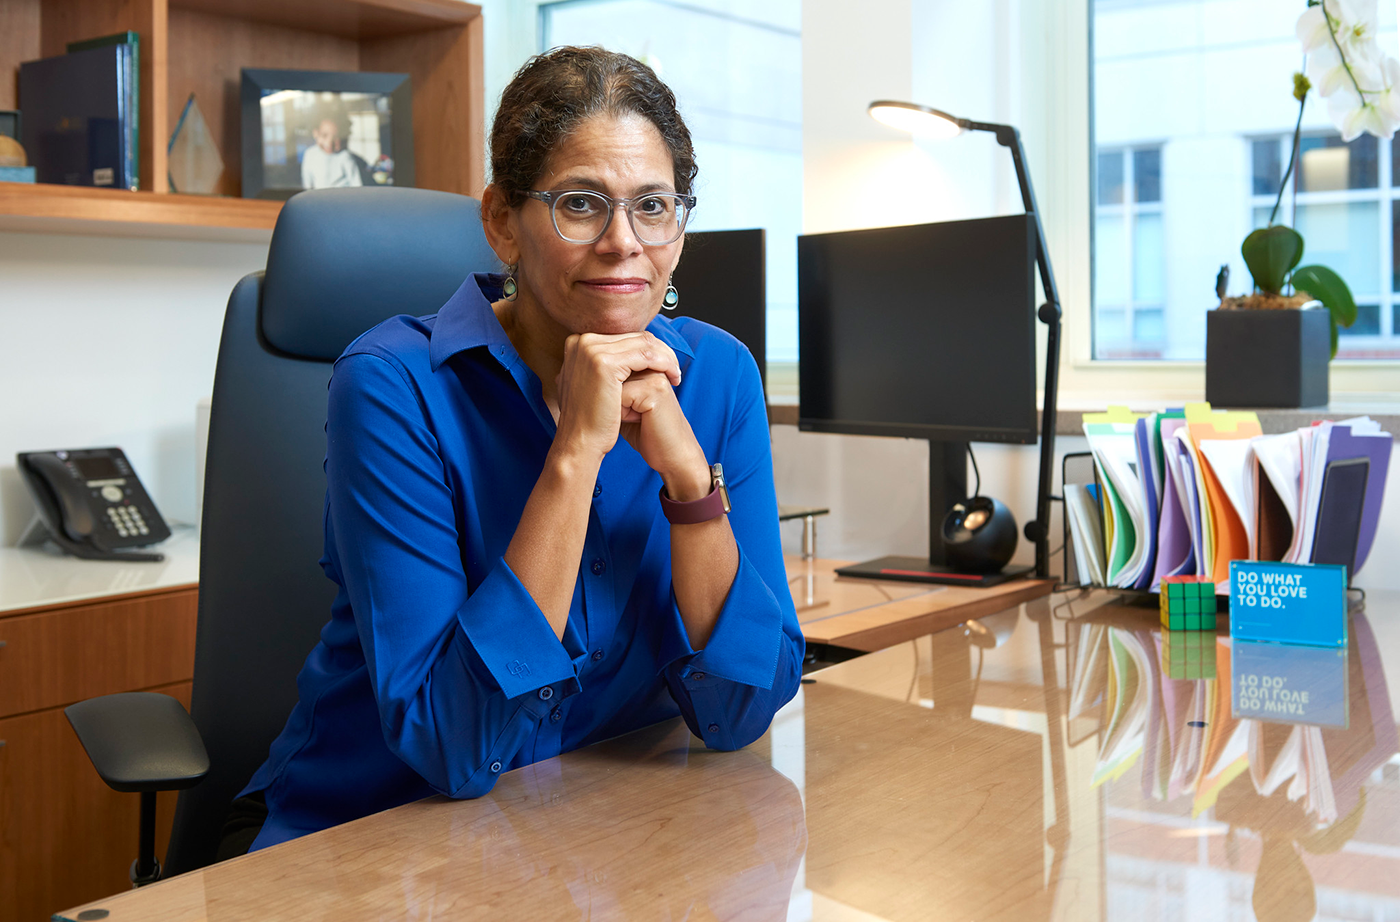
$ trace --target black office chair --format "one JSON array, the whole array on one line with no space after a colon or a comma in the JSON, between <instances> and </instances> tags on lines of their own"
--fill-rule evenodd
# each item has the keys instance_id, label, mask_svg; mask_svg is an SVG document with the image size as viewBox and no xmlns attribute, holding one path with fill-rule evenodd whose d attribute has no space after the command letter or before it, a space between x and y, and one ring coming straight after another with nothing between
<instances>
[{"instance_id":1,"label":"black office chair","mask_svg":"<svg viewBox=\"0 0 1400 922\"><path fill-rule=\"evenodd\" d=\"M420 189L329 189L295 196L283 208L273 234L266 270L241 279L229 300L216 367L206 465L195 666L190 717L171 699L156 695L112 695L69 707L70 720L103 779L118 790L142 792L142 851L132 869L133 882L148 882L162 875L154 860L154 791L181 789L164 876L211 864L231 801L264 759L298 698L294 680L328 616L335 589L317 564L322 552L326 397L332 362L357 335L391 315L435 313L470 273L500 268L485 241L475 199Z\"/></svg>"}]
</instances>

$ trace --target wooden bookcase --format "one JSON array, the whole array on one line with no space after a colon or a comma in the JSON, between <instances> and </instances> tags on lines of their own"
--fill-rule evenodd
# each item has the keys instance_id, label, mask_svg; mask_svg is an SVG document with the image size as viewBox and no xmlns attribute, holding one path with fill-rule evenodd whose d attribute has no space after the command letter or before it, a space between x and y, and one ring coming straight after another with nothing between
<instances>
[{"instance_id":1,"label":"wooden bookcase","mask_svg":"<svg viewBox=\"0 0 1400 922\"><path fill-rule=\"evenodd\" d=\"M140 192L40 184L0 183L0 229L215 239L265 239L280 210L280 202L241 199L239 78L241 67L406 72L412 80L416 186L479 196L484 186L484 106L481 8L458 0L0 0L0 110L17 108L19 63L62 53L69 42L133 29L140 34ZM193 91L226 164L217 197L169 194L166 178L166 144L185 101Z\"/></svg>"}]
</instances>

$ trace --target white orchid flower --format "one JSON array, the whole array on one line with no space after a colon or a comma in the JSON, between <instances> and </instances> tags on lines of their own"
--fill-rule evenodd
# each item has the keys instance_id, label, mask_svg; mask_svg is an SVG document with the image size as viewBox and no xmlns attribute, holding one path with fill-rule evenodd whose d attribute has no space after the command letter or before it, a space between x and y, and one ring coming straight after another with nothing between
<instances>
[{"instance_id":1,"label":"white orchid flower","mask_svg":"<svg viewBox=\"0 0 1400 922\"><path fill-rule=\"evenodd\" d=\"M1380 51L1377 43L1373 42L1366 47L1366 53L1345 59L1329 46L1307 56L1306 73L1321 97L1330 98L1335 93L1344 89L1352 91L1359 85L1363 93L1378 91L1383 85L1382 67L1386 59Z\"/></svg>"},{"instance_id":2,"label":"white orchid flower","mask_svg":"<svg viewBox=\"0 0 1400 922\"><path fill-rule=\"evenodd\" d=\"M1349 142L1364 132L1389 139L1400 126L1400 62L1393 58L1386 58L1381 68L1377 69L1375 82L1362 84L1363 94L1358 95L1354 87L1348 85L1341 88L1328 98L1329 118L1341 133L1343 142Z\"/></svg>"},{"instance_id":3,"label":"white orchid flower","mask_svg":"<svg viewBox=\"0 0 1400 922\"><path fill-rule=\"evenodd\" d=\"M1377 32L1377 0L1324 0L1320 4L1308 7L1300 17L1295 30L1305 53L1311 54L1327 47L1335 49L1339 46L1348 59L1360 54L1364 46L1375 41Z\"/></svg>"},{"instance_id":4,"label":"white orchid flower","mask_svg":"<svg viewBox=\"0 0 1400 922\"><path fill-rule=\"evenodd\" d=\"M1321 98L1327 99L1329 118L1348 143L1364 132L1389 139L1400 125L1400 62L1382 53L1377 38L1377 0L1323 0L1320 4L1309 6L1299 18L1295 30L1307 56L1306 73Z\"/></svg>"}]
</instances>

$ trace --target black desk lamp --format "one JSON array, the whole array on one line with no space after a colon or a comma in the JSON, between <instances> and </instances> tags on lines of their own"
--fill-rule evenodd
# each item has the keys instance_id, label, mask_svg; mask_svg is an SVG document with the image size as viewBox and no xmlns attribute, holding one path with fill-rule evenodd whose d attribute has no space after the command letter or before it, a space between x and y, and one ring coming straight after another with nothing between
<instances>
[{"instance_id":1,"label":"black desk lamp","mask_svg":"<svg viewBox=\"0 0 1400 922\"><path fill-rule=\"evenodd\" d=\"M951 138L965 131L986 131L994 134L998 143L1011 151L1026 214L1032 216L1036 233L1036 257L1046 301L1039 309L1038 318L1048 327L1044 395L1040 431L1040 459L1036 519L1025 524L1024 535L1036 545L1035 575L1039 578L1049 578L1049 507L1052 485L1061 308L1045 241L1044 231L1036 204L1019 133L1013 126L971 121L929 107L907 102L877 100L867 107L871 117L894 128L934 138Z\"/></svg>"}]
</instances>

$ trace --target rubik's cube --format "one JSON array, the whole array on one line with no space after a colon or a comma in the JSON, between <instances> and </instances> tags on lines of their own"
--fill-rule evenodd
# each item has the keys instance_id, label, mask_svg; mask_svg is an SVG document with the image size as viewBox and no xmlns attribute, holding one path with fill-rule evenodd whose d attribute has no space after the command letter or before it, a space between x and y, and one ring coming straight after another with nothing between
<instances>
[{"instance_id":1,"label":"rubik's cube","mask_svg":"<svg viewBox=\"0 0 1400 922\"><path fill-rule=\"evenodd\" d=\"M1172 631L1214 631L1216 627L1216 587L1213 581L1205 577L1179 576L1162 578L1160 585L1160 604L1161 624L1164 629Z\"/></svg>"},{"instance_id":2,"label":"rubik's cube","mask_svg":"<svg viewBox=\"0 0 1400 922\"><path fill-rule=\"evenodd\" d=\"M1163 672L1169 679L1217 679L1216 644L1216 634L1199 631L1169 631L1162 631L1161 663Z\"/></svg>"}]
</instances>

